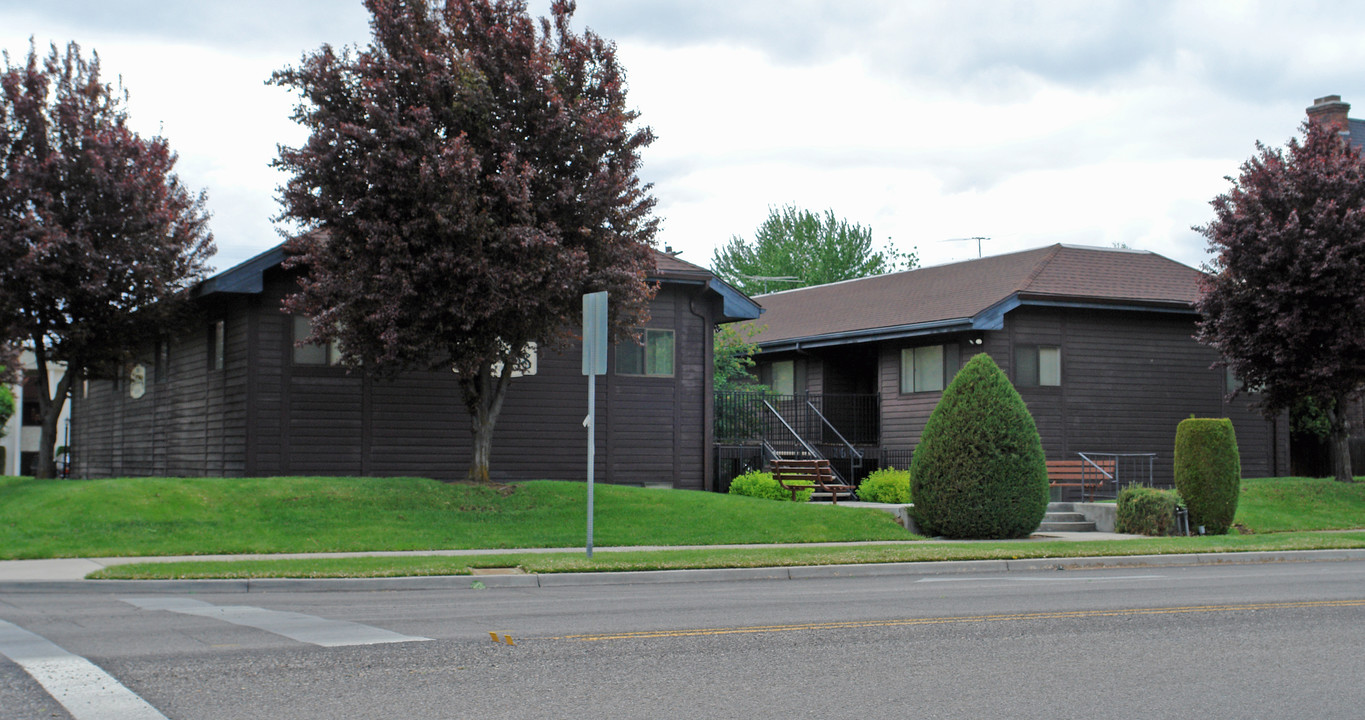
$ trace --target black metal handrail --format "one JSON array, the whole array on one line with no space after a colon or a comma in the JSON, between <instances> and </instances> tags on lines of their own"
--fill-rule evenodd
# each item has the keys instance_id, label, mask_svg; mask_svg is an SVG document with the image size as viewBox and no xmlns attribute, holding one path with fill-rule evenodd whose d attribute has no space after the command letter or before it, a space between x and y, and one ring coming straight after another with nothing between
<instances>
[{"instance_id":1,"label":"black metal handrail","mask_svg":"<svg viewBox=\"0 0 1365 720\"><path fill-rule=\"evenodd\" d=\"M763 404L805 451L811 459L824 459L823 455L804 439L770 403L765 400ZM763 444L768 445L767 440L765 439Z\"/></svg>"},{"instance_id":2,"label":"black metal handrail","mask_svg":"<svg viewBox=\"0 0 1365 720\"><path fill-rule=\"evenodd\" d=\"M780 435L783 428L773 420L764 404L770 405L789 422L795 432L816 443L876 446L880 444L880 396L873 394L838 394L816 393L780 394L764 391L734 391L716 393L714 401L715 435L717 442L757 442L766 437Z\"/></svg>"},{"instance_id":3,"label":"black metal handrail","mask_svg":"<svg viewBox=\"0 0 1365 720\"><path fill-rule=\"evenodd\" d=\"M807 400L807 405L810 409L846 448L849 454L849 473L844 482L849 483L853 482L857 476L857 470L862 464L863 454L858 450L831 424L814 404Z\"/></svg>"}]
</instances>

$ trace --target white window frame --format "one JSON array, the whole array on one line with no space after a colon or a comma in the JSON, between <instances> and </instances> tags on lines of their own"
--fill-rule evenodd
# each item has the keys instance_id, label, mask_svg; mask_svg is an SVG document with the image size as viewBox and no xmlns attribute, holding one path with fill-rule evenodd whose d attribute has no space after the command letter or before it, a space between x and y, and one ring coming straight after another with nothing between
<instances>
[{"instance_id":1,"label":"white window frame","mask_svg":"<svg viewBox=\"0 0 1365 720\"><path fill-rule=\"evenodd\" d=\"M644 377L674 377L676 368L676 332L671 329L643 328L639 330L640 341L628 340L617 345L614 370L617 375ZM668 338L667 368L660 367L661 358L659 351L664 338ZM638 356L635 351L624 353L620 350L632 344L639 349ZM635 367L633 363L628 365L624 364L639 357L639 366Z\"/></svg>"},{"instance_id":2,"label":"white window frame","mask_svg":"<svg viewBox=\"0 0 1365 720\"><path fill-rule=\"evenodd\" d=\"M298 346L298 342L310 336L312 332L311 320L305 315L296 314L292 316L292 324L291 361L294 366L311 367L334 367L339 365L341 360L339 342L335 340L325 345L317 343L308 343Z\"/></svg>"},{"instance_id":3,"label":"white window frame","mask_svg":"<svg viewBox=\"0 0 1365 720\"><path fill-rule=\"evenodd\" d=\"M942 391L946 386L945 345L929 345L901 349L901 367L900 392L904 394Z\"/></svg>"},{"instance_id":4,"label":"white window frame","mask_svg":"<svg viewBox=\"0 0 1365 720\"><path fill-rule=\"evenodd\" d=\"M1014 382L1017 387L1059 387L1062 382L1062 367L1060 346L1041 344L1017 344L1015 348L1015 373ZM1019 361L1020 356L1025 353L1031 354L1033 372L1027 375L1024 374L1024 364Z\"/></svg>"}]
</instances>

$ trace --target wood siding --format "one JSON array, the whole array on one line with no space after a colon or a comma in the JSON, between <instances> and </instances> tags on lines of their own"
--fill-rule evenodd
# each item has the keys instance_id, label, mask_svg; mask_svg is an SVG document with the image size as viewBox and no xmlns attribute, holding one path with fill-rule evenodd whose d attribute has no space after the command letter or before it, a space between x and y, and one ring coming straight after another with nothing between
<instances>
[{"instance_id":1,"label":"wood siding","mask_svg":"<svg viewBox=\"0 0 1365 720\"><path fill-rule=\"evenodd\" d=\"M1287 432L1248 408L1248 398L1225 402L1222 372L1209 367L1218 359L1215 352L1192 339L1193 317L1186 315L1091 310L1022 308L1008 313L1002 331L985 333L983 346L962 346L963 362L974 352L985 350L1014 381L1013 348L1018 345L1056 345L1061 348L1061 385L1057 387L1023 387L1019 389L1035 420L1049 459L1070 459L1079 451L1157 454L1154 478L1160 483L1171 483L1174 433L1179 420L1191 416L1232 418L1239 439L1244 477L1272 476L1287 471ZM881 369L883 445L896 449L913 449L941 393L899 393L900 349L909 345L888 343L882 346Z\"/></svg>"},{"instance_id":2,"label":"wood siding","mask_svg":"<svg viewBox=\"0 0 1365 720\"><path fill-rule=\"evenodd\" d=\"M173 339L165 382L149 382L146 396L132 400L124 383L90 381L88 396L76 398L73 426L75 473L87 477L130 475L211 476L330 475L423 476L449 480L464 478L470 461L471 421L461 399L456 375L449 371L408 372L389 380L335 367L293 365L292 320L278 309L293 282L278 268L266 273L266 287L260 295L241 295L206 307L206 325ZM664 284L653 304L649 327L675 331L674 375L665 378L615 375L613 351L608 376L597 378L597 481L703 489L710 480L712 336L716 308L698 298L699 286ZM499 480L586 478L587 379L582 373L577 343L562 352L539 349L537 375L514 379L495 430L490 475ZM212 322L220 318L226 321L225 368L213 370L210 355ZM154 377L152 351L148 351L148 376Z\"/></svg>"}]
</instances>

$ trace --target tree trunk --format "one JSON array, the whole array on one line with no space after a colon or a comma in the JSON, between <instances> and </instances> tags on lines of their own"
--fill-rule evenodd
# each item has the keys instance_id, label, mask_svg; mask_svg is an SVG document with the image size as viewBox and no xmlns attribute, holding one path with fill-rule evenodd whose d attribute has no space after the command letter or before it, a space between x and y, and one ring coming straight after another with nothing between
<instances>
[{"instance_id":1,"label":"tree trunk","mask_svg":"<svg viewBox=\"0 0 1365 720\"><path fill-rule=\"evenodd\" d=\"M467 477L471 482L486 483L491 482L489 473L493 433L510 381L513 364L509 359L504 359L499 377L491 376L491 363L484 365L474 378L462 379L461 386L466 406L471 416L472 449L471 462Z\"/></svg>"},{"instance_id":2,"label":"tree trunk","mask_svg":"<svg viewBox=\"0 0 1365 720\"><path fill-rule=\"evenodd\" d=\"M491 455L493 428L493 424L475 416L472 429L473 443L471 463L467 476L470 481L481 483L490 483L489 470Z\"/></svg>"},{"instance_id":3,"label":"tree trunk","mask_svg":"<svg viewBox=\"0 0 1365 720\"><path fill-rule=\"evenodd\" d=\"M49 382L48 365L45 349L40 342L35 342L35 362L40 383L39 407L42 420L37 461L35 469L35 478L48 479L56 477L55 455L54 451L58 433L58 423L62 411L68 399L73 375L72 369L68 366L63 373L54 391Z\"/></svg>"},{"instance_id":4,"label":"tree trunk","mask_svg":"<svg viewBox=\"0 0 1365 720\"><path fill-rule=\"evenodd\" d=\"M1337 396L1328 412L1332 450L1333 475L1335 480L1341 482L1353 482L1353 471L1350 452L1349 440L1350 426L1346 396Z\"/></svg>"}]
</instances>

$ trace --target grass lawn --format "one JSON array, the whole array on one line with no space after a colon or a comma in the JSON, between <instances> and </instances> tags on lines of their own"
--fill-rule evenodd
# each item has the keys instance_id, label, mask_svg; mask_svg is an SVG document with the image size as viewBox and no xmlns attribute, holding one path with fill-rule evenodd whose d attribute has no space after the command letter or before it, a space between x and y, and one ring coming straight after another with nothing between
<instances>
[{"instance_id":1,"label":"grass lawn","mask_svg":"<svg viewBox=\"0 0 1365 720\"><path fill-rule=\"evenodd\" d=\"M1365 478L1356 478L1356 483L1341 483L1328 478L1285 477L1243 480L1235 521L1241 531L1257 533L1365 528Z\"/></svg>"},{"instance_id":2,"label":"grass lawn","mask_svg":"<svg viewBox=\"0 0 1365 720\"><path fill-rule=\"evenodd\" d=\"M503 486L479 486L410 478L146 478L94 480L40 480L4 476L0 481L0 559L121 556L491 548L578 547L586 542L586 484L542 481ZM687 545L913 539L887 512L741 498L709 493L598 485L595 492L595 543L599 545Z\"/></svg>"},{"instance_id":3,"label":"grass lawn","mask_svg":"<svg viewBox=\"0 0 1365 720\"><path fill-rule=\"evenodd\" d=\"M849 547L693 549L596 553L590 562L583 553L519 554L516 548L581 547L585 539L586 485L545 481L486 487L408 478L339 478L36 480L0 477L0 559L18 558L508 548L500 555L291 559L139 564L110 567L93 578L370 577L465 574L478 567L516 567L534 573L1194 553L1365 547L1365 482L1341 485L1330 480L1292 478L1244 480L1236 521L1242 534L1196 538L1146 538L1120 541L928 542L906 532L884 511L758 500L707 493L597 485L595 539L597 546L803 543L827 541L898 541Z\"/></svg>"},{"instance_id":4,"label":"grass lawn","mask_svg":"<svg viewBox=\"0 0 1365 720\"><path fill-rule=\"evenodd\" d=\"M518 568L529 573L588 572L798 566L929 561L1083 557L1365 548L1365 530L1352 532L1302 533L1180 538L1148 538L1112 541L909 542L830 547L725 548L611 552L599 552L589 561L581 550L574 553L343 558L146 563L112 566L89 576L98 579L149 579L387 577L470 574L472 568Z\"/></svg>"}]
</instances>

